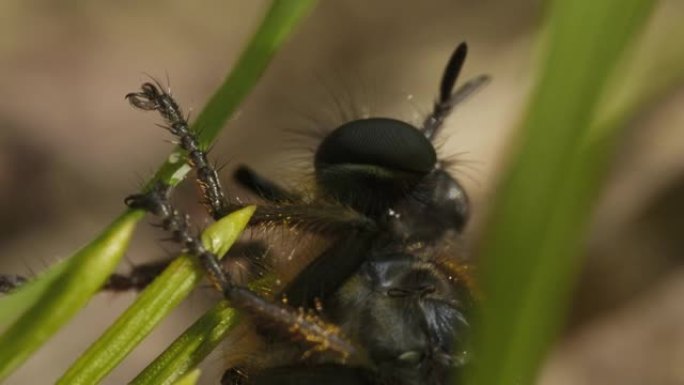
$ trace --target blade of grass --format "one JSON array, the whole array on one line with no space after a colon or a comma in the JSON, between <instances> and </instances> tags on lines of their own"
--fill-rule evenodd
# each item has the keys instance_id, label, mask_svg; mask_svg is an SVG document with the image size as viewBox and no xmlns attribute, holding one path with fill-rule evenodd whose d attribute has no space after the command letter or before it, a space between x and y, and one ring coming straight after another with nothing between
<instances>
[{"instance_id":1,"label":"blade of grass","mask_svg":"<svg viewBox=\"0 0 684 385\"><path fill-rule=\"evenodd\" d=\"M197 366L227 335L237 323L237 313L225 302L220 302L207 312L180 336L158 357L129 384L134 385L164 385L172 383L189 370Z\"/></svg>"},{"instance_id":2,"label":"blade of grass","mask_svg":"<svg viewBox=\"0 0 684 385\"><path fill-rule=\"evenodd\" d=\"M135 385L146 385L169 384L203 361L230 332L238 323L239 315L234 309L230 308L228 302L222 301L207 312L184 332L159 356L142 371L130 384ZM264 293L271 293L276 280L271 276L266 276L250 283L249 287L257 292Z\"/></svg>"},{"instance_id":3,"label":"blade of grass","mask_svg":"<svg viewBox=\"0 0 684 385\"><path fill-rule=\"evenodd\" d=\"M482 319L475 337L477 360L470 375L470 384L529 384L534 382L537 368L564 316L570 290L578 269L580 240L605 166L604 148L596 147L596 154L582 154L582 147L607 78L630 39L643 23L652 6L652 1L644 0L567 1L557 0L551 6L549 50L542 76L535 92L520 134L519 151L501 185L480 248L483 288L486 298L482 306Z\"/></svg>"},{"instance_id":4,"label":"blade of grass","mask_svg":"<svg viewBox=\"0 0 684 385\"><path fill-rule=\"evenodd\" d=\"M136 300L105 332L67 371L57 384L82 385L96 384L112 370L166 316L196 287L203 275L203 270L195 258L188 255L182 255L173 261L168 268L139 295ZM209 250L216 253L229 248L242 232L254 210L255 206L250 206L232 213L209 226L202 236L204 246Z\"/></svg>"},{"instance_id":5,"label":"blade of grass","mask_svg":"<svg viewBox=\"0 0 684 385\"><path fill-rule=\"evenodd\" d=\"M226 122L232 115L240 103L257 82L277 49L281 45L297 23L314 6L315 0L275 0L259 28L227 79L220 87L200 114L193 127L202 128L199 139L204 148L208 148ZM1 319L11 319L15 310L20 311L28 309L24 315L40 313L38 307L50 308L56 306L66 309L74 309L71 314L61 319L62 324L66 323L88 299L80 297L78 302L73 304L65 302L68 297L56 296L45 289L53 287L52 280L58 280L60 286L72 287L87 278L92 272L74 267L73 272L66 275L61 264L53 267L39 277L34 285L27 285L12 295L24 299L22 307L12 306L13 300L1 303L8 306L1 309L0 314L8 314ZM12 325L0 339L0 350L7 353L14 352L14 359L0 363L0 378L6 376L43 343L60 327L49 316L42 320L50 324L49 329L37 323L34 329ZM159 169L147 186L151 186L158 179L173 185L179 183L190 170L185 160L185 154L177 148ZM92 259L105 258L106 254L99 255L97 251L106 249L97 241L119 227L119 220L115 220L101 234L96 240L84 248L94 252ZM20 332L42 336L40 342L33 338L30 346L14 345L10 348L5 348L1 341L28 341L27 336L15 334ZM110 275L120 258L114 263L100 265L97 271L103 275ZM140 212L127 211L124 215L134 223L142 217ZM72 274L75 270L81 272L84 276ZM94 295L94 291L88 294L88 298ZM75 260L78 254L68 259ZM47 306L48 300L55 301ZM33 334L33 330L42 332Z\"/></svg>"},{"instance_id":6,"label":"blade of grass","mask_svg":"<svg viewBox=\"0 0 684 385\"><path fill-rule=\"evenodd\" d=\"M27 358L88 302L92 295L99 290L126 250L137 221L143 216L143 212L131 211L121 216L99 237L75 254L68 263L59 265L63 272L50 283L40 298L14 323L0 337L0 380L4 378Z\"/></svg>"}]
</instances>

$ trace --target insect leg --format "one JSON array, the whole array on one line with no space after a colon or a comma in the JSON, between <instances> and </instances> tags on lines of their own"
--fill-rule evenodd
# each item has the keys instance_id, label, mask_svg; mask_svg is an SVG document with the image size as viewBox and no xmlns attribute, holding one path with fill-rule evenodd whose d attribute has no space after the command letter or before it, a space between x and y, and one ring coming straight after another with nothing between
<instances>
[{"instance_id":1,"label":"insect leg","mask_svg":"<svg viewBox=\"0 0 684 385\"><path fill-rule=\"evenodd\" d=\"M111 291L127 291L131 290L140 291L144 289L165 270L168 265L175 260L175 256L173 257L156 260L146 263L133 266L132 270L127 273L113 273L103 287L102 290ZM257 260L266 253L266 249L261 242L255 241L239 241L234 244L228 254L230 260L246 259L249 263L250 270L263 270L262 262ZM254 271L249 271L249 275L253 275ZM260 271L255 272L260 274Z\"/></svg>"},{"instance_id":2,"label":"insect leg","mask_svg":"<svg viewBox=\"0 0 684 385\"><path fill-rule=\"evenodd\" d=\"M166 258L134 266L128 274L114 273L110 276L102 288L102 290L118 292L134 290L135 291L140 291L147 287L156 277L160 275L163 271L175 258Z\"/></svg>"},{"instance_id":3,"label":"insect leg","mask_svg":"<svg viewBox=\"0 0 684 385\"><path fill-rule=\"evenodd\" d=\"M5 294L10 292L14 290L22 285L29 280L25 277L17 275L13 275L7 274L9 275L2 274L0 277L0 294Z\"/></svg>"},{"instance_id":4,"label":"insect leg","mask_svg":"<svg viewBox=\"0 0 684 385\"><path fill-rule=\"evenodd\" d=\"M126 98L132 106L147 111L158 111L167 123L166 129L179 139L179 145L188 153L188 161L196 171L197 181L202 191L203 197L203 202L214 219L221 218L221 214L231 210L227 209L228 203L222 188L215 168L209 164L206 154L206 149L202 148L195 134L191 129L179 106L168 92L162 90L160 85L148 82L141 85L141 91L127 94Z\"/></svg>"},{"instance_id":5,"label":"insect leg","mask_svg":"<svg viewBox=\"0 0 684 385\"><path fill-rule=\"evenodd\" d=\"M464 100L489 81L489 77L485 75L481 75L467 82L454 92L453 89L457 81L466 58L467 54L467 44L464 42L457 46L445 68L440 85L440 93L431 113L424 121L421 129L427 138L431 140L435 137L447 116L449 115L455 106Z\"/></svg>"},{"instance_id":6,"label":"insect leg","mask_svg":"<svg viewBox=\"0 0 684 385\"><path fill-rule=\"evenodd\" d=\"M226 199L216 171L208 162L205 151L201 147L194 132L192 132L179 106L168 92L163 91L160 86L149 82L143 84L140 92L130 93L125 96L133 106L142 110L159 112L168 125L165 128L178 138L181 146L187 152L190 163L196 170L198 182L204 195L203 202L215 220L244 206ZM251 170L243 167L237 176L247 187L261 192L268 201L269 196L276 202L292 202L288 205L260 206L252 218L251 225L260 224L286 224L301 225L305 228L314 231L333 231L341 228L346 229L373 225L370 220L348 209L331 206L312 206L300 202L294 194L288 192L275 184L259 176Z\"/></svg>"},{"instance_id":7,"label":"insect leg","mask_svg":"<svg viewBox=\"0 0 684 385\"><path fill-rule=\"evenodd\" d=\"M165 259L135 266L130 273L126 274L115 273L110 276L103 286L101 290L120 292L132 290L140 291L148 285L164 270L173 259ZM0 275L0 294L6 294L18 288L28 282L31 279L18 275Z\"/></svg>"},{"instance_id":8,"label":"insect leg","mask_svg":"<svg viewBox=\"0 0 684 385\"><path fill-rule=\"evenodd\" d=\"M284 225L313 233L326 234L337 234L347 231L373 231L377 228L375 221L345 206L320 204L292 203L294 204L268 205L259 206L250 220L250 226L259 225Z\"/></svg>"},{"instance_id":9,"label":"insect leg","mask_svg":"<svg viewBox=\"0 0 684 385\"><path fill-rule=\"evenodd\" d=\"M121 292L128 291L141 291L147 287L154 279L158 277L176 257L171 257L136 265L127 273L112 273L101 289L104 291ZM264 270L263 261L259 260L266 252L266 249L261 242L255 241L244 241L235 243L228 254L231 260L245 259L248 263L249 269L248 273L249 277L256 276ZM0 294L4 294L9 293L28 282L30 278L18 275L8 275L0 274ZM247 279L241 279L241 281L247 281Z\"/></svg>"},{"instance_id":10,"label":"insect leg","mask_svg":"<svg viewBox=\"0 0 684 385\"><path fill-rule=\"evenodd\" d=\"M325 300L341 286L362 264L368 257L368 252L373 235L372 233L359 233L341 239L334 243L299 273L295 279L281 292L291 305L311 308L315 306L317 300Z\"/></svg>"},{"instance_id":11,"label":"insect leg","mask_svg":"<svg viewBox=\"0 0 684 385\"><path fill-rule=\"evenodd\" d=\"M160 184L147 193L126 197L126 203L130 208L143 209L161 218L163 228L172 233L172 239L181 244L191 254L195 256L204 269L210 281L236 309L246 312L270 331L278 332L310 347L310 352L326 352L336 354L341 361L356 353L355 348L341 333L339 327L324 321L314 313L300 308L294 308L283 302L274 302L262 297L247 287L235 284L221 267L221 263L214 254L206 250L197 236L190 234L189 218L176 210L168 201L169 187Z\"/></svg>"},{"instance_id":12,"label":"insect leg","mask_svg":"<svg viewBox=\"0 0 684 385\"><path fill-rule=\"evenodd\" d=\"M259 175L253 170L246 166L242 165L237 168L233 175L234 180L242 186L246 188L258 196L267 201L275 203L280 202L296 202L301 200L299 196L285 189L273 182Z\"/></svg>"}]
</instances>

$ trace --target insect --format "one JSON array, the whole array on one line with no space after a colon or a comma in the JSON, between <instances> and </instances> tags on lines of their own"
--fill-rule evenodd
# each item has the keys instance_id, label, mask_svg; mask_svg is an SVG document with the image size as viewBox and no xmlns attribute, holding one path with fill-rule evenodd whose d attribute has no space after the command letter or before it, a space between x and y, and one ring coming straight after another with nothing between
<instances>
[{"instance_id":1,"label":"insect","mask_svg":"<svg viewBox=\"0 0 684 385\"><path fill-rule=\"evenodd\" d=\"M453 108L487 82L488 76L479 76L454 89L468 52L464 42L453 51L442 76L438 97L431 112L419 127L392 118L376 117L349 121L332 131L319 143L314 156L314 194L288 190L242 165L233 174L235 181L261 200L248 226L296 228L326 240L327 246L271 296L257 293L233 278L190 230L189 218L170 204L170 187L159 183L149 191L127 197L125 201L129 207L144 209L162 219L162 226L182 247L199 259L210 280L233 306L247 316L260 342L258 353L231 363L220 383L227 385L322 384L393 384L400 385L453 383L451 377L468 362L469 317L475 300L460 236L469 216L469 200L461 184L445 170L448 164L438 158L433 142ZM188 156L202 191L203 202L215 220L245 205L225 195L216 172L207 159L177 102L157 84L144 83L139 91L125 96L135 108L159 113ZM155 264L134 271L130 276L113 276L108 287L115 289L143 286L159 270ZM239 250L228 257L239 258Z\"/></svg>"}]
</instances>

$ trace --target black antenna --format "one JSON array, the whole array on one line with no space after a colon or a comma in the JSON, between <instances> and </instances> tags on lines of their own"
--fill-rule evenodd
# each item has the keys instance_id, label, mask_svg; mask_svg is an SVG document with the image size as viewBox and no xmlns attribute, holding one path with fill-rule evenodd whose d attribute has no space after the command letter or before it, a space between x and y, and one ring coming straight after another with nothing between
<instances>
[{"instance_id":1,"label":"black antenna","mask_svg":"<svg viewBox=\"0 0 684 385\"><path fill-rule=\"evenodd\" d=\"M471 95L489 81L489 76L482 75L470 80L454 92L452 92L457 81L466 58L468 50L466 42L462 42L457 47L451 56L447 64L442 77L440 85L440 92L438 100L435 102L432 113L426 118L423 124L422 130L425 136L430 140L435 137L442 125L445 119L450 113L455 106Z\"/></svg>"}]
</instances>

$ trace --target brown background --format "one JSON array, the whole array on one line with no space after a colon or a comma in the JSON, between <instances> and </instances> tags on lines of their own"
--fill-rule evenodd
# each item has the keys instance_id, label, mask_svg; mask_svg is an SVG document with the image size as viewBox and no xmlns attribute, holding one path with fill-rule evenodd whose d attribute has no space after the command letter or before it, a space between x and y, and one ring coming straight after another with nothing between
<instances>
[{"instance_id":1,"label":"brown background","mask_svg":"<svg viewBox=\"0 0 684 385\"><path fill-rule=\"evenodd\" d=\"M265 1L67 2L6 0L0 3L0 271L31 275L72 252L93 237L123 209L122 198L137 189L169 152L168 135L154 125L158 117L132 110L122 98L151 75L164 81L169 77L173 91L186 110L199 109L224 75L265 11ZM537 1L344 1L323 1L276 58L264 78L223 133L210 156L229 168L242 161L279 180L294 180L314 143L292 141L291 129L329 129L342 121L341 111L358 117L366 112L415 120L430 107L442 66L456 43L467 39L471 49L464 76L489 73L494 81L460 109L448 123L441 154L458 156L462 163L455 171L473 197L476 217L469 234L477 233L478 214L486 207L509 131L518 123L534 75L543 11ZM542 384L684 384L684 202L684 88L673 83L670 93L647 107L630 126L599 209L587 245L588 263L566 333L556 348L542 376ZM65 329L8 380L7 384L50 384L134 297L129 294L101 294ZM111 385L127 382L203 309L214 295L206 289L187 302L104 382ZM666 32L684 18L684 4L676 0L662 1L649 26L647 43L684 37ZM128 258L133 264L163 256L174 246L152 241L157 236L143 225ZM220 354L209 360L203 383L215 384L220 368Z\"/></svg>"}]
</instances>

